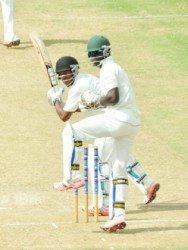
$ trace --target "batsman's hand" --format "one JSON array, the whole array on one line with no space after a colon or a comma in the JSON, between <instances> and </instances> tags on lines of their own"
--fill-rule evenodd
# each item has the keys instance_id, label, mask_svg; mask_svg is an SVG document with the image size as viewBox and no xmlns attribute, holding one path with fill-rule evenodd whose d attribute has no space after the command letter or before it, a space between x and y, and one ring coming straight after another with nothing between
<instances>
[{"instance_id":1,"label":"batsman's hand","mask_svg":"<svg viewBox=\"0 0 188 250\"><path fill-rule=\"evenodd\" d=\"M61 88L57 91L53 88L49 89L47 93L48 101L49 104L53 106L54 105L56 101L61 101L61 97L60 99L61 95L64 93L64 89L63 87Z\"/></svg>"}]
</instances>

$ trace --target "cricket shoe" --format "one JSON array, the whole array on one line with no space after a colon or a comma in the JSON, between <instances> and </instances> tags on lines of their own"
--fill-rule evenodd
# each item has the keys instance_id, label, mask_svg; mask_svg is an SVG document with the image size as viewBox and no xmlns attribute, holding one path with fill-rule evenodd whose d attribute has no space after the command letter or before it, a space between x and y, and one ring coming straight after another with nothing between
<instances>
[{"instance_id":1,"label":"cricket shoe","mask_svg":"<svg viewBox=\"0 0 188 250\"><path fill-rule=\"evenodd\" d=\"M12 41L7 41L3 42L3 45L7 47L17 46L20 45L20 39L17 37L15 35Z\"/></svg>"},{"instance_id":2,"label":"cricket shoe","mask_svg":"<svg viewBox=\"0 0 188 250\"><path fill-rule=\"evenodd\" d=\"M103 206L103 207L98 209L98 215L101 216L109 216L109 209L108 208ZM94 216L95 212L95 209L93 205L89 205L88 208L88 215L90 216ZM85 211L85 206L82 206L82 211Z\"/></svg>"},{"instance_id":3,"label":"cricket shoe","mask_svg":"<svg viewBox=\"0 0 188 250\"><path fill-rule=\"evenodd\" d=\"M115 232L119 229L124 229L126 227L126 223L124 218L120 217L116 217L111 220L107 222L103 225L102 225L99 227L105 231L111 232Z\"/></svg>"},{"instance_id":4,"label":"cricket shoe","mask_svg":"<svg viewBox=\"0 0 188 250\"><path fill-rule=\"evenodd\" d=\"M62 181L54 183L53 186L54 189L57 190L62 191L66 190L71 189L79 188L84 186L84 182L81 180L74 181L70 182L63 180Z\"/></svg>"},{"instance_id":5,"label":"cricket shoe","mask_svg":"<svg viewBox=\"0 0 188 250\"><path fill-rule=\"evenodd\" d=\"M149 190L145 200L145 204L149 204L150 203L155 199L157 194L156 194L157 192L160 188L160 184L153 182L152 182L149 188Z\"/></svg>"}]
</instances>

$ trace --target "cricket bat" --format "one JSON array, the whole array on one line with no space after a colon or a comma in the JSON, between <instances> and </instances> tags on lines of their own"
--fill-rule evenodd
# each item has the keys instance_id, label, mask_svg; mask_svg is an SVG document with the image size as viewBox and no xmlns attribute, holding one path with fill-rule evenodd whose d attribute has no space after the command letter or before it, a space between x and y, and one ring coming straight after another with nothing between
<instances>
[{"instance_id":1,"label":"cricket bat","mask_svg":"<svg viewBox=\"0 0 188 250\"><path fill-rule=\"evenodd\" d=\"M38 33L36 32L31 32L30 34L30 38L34 47L36 51L42 67L47 77L48 82L50 83L51 87L53 87L57 90L58 81L52 64L51 59L48 52L46 47L42 39Z\"/></svg>"}]
</instances>

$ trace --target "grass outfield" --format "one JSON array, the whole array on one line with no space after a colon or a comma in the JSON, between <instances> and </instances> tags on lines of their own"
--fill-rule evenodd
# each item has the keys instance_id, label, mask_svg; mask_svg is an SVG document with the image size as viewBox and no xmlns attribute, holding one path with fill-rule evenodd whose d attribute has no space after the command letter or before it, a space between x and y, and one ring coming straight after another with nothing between
<instances>
[{"instance_id":1,"label":"grass outfield","mask_svg":"<svg viewBox=\"0 0 188 250\"><path fill-rule=\"evenodd\" d=\"M1 173L0 192L0 250L58 250L62 249L97 250L101 249L134 250L184 250L188 249L187 233L188 229L188 188L187 184L188 174L187 168L188 156L187 152L188 144L188 100L187 96L188 62L187 52L188 30L188 0L119 0L115 1L63 0L44 1L40 0L29 1L15 0L15 30L22 42L19 47L7 49L0 45L0 78L1 83L0 100L1 127L0 134L0 169ZM115 60L124 67L134 88L139 108L142 113L142 128L136 139L133 152L136 157L150 176L162 185L157 198L150 206L143 206L143 196L134 185L130 184L128 198L126 206L127 216L127 228L121 232L110 234L103 232L99 229L100 224L105 222L106 218L100 218L100 223L94 223L92 217L89 224L84 223L84 217L81 211L81 206L84 201L83 195L80 195L79 225L74 223L73 209L73 195L71 191L63 193L55 192L51 187L53 182L62 178L61 161L61 132L65 125L58 118L53 108L48 106L46 94L49 87L29 37L31 31L37 31L43 38L54 64L59 57L66 55L71 55L77 58L81 66L81 72L94 74L98 77L99 72L97 68L92 68L87 59L86 50L87 39L96 34L102 34L108 37L112 44L112 54ZM75 115L70 122L80 120L82 115ZM0 40L4 39L2 29L0 29ZM0 27L2 27L2 19L0 19Z\"/></svg>"}]
</instances>

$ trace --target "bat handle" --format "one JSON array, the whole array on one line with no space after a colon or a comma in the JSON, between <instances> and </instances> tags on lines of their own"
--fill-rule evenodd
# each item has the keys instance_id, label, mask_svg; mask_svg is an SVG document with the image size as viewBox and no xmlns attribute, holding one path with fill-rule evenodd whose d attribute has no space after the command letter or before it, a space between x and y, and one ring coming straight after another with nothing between
<instances>
[{"instance_id":1,"label":"bat handle","mask_svg":"<svg viewBox=\"0 0 188 250\"><path fill-rule=\"evenodd\" d=\"M58 88L58 86L56 85L51 87L54 89L54 92L57 92Z\"/></svg>"},{"instance_id":2,"label":"bat handle","mask_svg":"<svg viewBox=\"0 0 188 250\"><path fill-rule=\"evenodd\" d=\"M65 90L64 87L61 87L58 91L58 86L56 85L51 87L55 90L54 91L58 93L58 96L62 96L60 95L63 94Z\"/></svg>"},{"instance_id":3,"label":"bat handle","mask_svg":"<svg viewBox=\"0 0 188 250\"><path fill-rule=\"evenodd\" d=\"M55 92L56 91L59 97L63 94L65 90L64 87L61 87L58 91L56 88Z\"/></svg>"}]
</instances>

